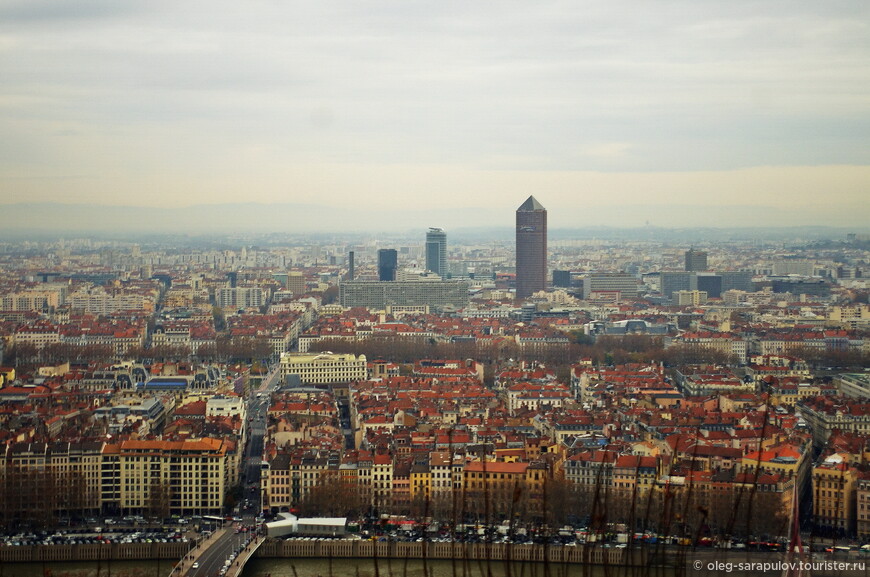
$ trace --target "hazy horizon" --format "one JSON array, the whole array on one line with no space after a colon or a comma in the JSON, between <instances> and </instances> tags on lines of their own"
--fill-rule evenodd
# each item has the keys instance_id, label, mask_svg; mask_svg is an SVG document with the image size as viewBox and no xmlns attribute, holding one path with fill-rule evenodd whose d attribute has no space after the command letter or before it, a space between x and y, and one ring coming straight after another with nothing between
<instances>
[{"instance_id":1,"label":"hazy horizon","mask_svg":"<svg viewBox=\"0 0 870 577\"><path fill-rule=\"evenodd\" d=\"M286 238L305 236L315 239L326 237L371 237L416 239L421 242L429 226L442 226L451 241L512 242L515 233L512 210L481 209L461 211L468 218L448 220L454 211L447 209L440 211L425 210L399 213L375 209L367 211L349 209L341 210L312 206L247 203L199 206L171 209L144 207L114 207L52 203L6 205L7 223L0 230L0 240L46 239L79 236L111 238L165 238L169 237ZM661 226L653 222L609 224L591 221L574 223L549 215L549 236L551 244L561 241L597 239L602 240L708 242L750 240L827 240L843 241L849 233L870 235L870 221L857 226L817 224L776 226L763 222L744 222L731 226L721 224L722 211L717 211L720 222L687 226ZM728 207L734 215L746 214L745 207ZM640 206L638 218L653 216ZM684 207L689 213L703 207Z\"/></svg>"}]
</instances>

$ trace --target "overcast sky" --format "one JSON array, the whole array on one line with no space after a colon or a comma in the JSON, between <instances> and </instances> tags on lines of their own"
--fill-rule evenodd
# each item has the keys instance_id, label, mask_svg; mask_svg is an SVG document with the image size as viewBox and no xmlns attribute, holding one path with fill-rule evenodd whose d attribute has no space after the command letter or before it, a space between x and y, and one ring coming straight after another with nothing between
<instances>
[{"instance_id":1,"label":"overcast sky","mask_svg":"<svg viewBox=\"0 0 870 577\"><path fill-rule=\"evenodd\" d=\"M736 224L716 219L717 209L737 220L742 206L769 215L771 224L867 225L870 211L870 1L633 1L629 2L399 1L241 1L0 0L0 204L46 201L170 207L231 202L294 203L415 209L505 206L510 213L531 193L548 208L552 225L639 224L638 205L649 206L657 225Z\"/></svg>"}]
</instances>

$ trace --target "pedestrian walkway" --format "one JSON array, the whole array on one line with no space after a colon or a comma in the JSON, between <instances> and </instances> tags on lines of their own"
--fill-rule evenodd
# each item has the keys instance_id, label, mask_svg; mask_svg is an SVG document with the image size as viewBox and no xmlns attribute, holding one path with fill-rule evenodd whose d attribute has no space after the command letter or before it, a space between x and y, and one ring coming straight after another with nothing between
<instances>
[{"instance_id":1,"label":"pedestrian walkway","mask_svg":"<svg viewBox=\"0 0 870 577\"><path fill-rule=\"evenodd\" d=\"M193 565L208 548L222 536L227 532L227 528L222 528L213 532L211 536L201 541L197 541L195 545L173 568L169 577L185 577Z\"/></svg>"}]
</instances>

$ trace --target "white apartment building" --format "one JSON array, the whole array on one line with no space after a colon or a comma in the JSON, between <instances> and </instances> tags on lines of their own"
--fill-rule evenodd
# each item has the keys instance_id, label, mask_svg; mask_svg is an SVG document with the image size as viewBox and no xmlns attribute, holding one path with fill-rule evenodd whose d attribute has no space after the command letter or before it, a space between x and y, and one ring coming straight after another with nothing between
<instances>
[{"instance_id":1,"label":"white apartment building","mask_svg":"<svg viewBox=\"0 0 870 577\"><path fill-rule=\"evenodd\" d=\"M282 379L286 380L288 375L298 375L303 384L314 384L345 383L367 379L366 357L362 355L323 353L285 353L281 355L280 363Z\"/></svg>"},{"instance_id":2,"label":"white apartment building","mask_svg":"<svg viewBox=\"0 0 870 577\"><path fill-rule=\"evenodd\" d=\"M243 419L245 418L245 404L242 397L236 396L215 395L208 398L206 402L206 417L239 416Z\"/></svg>"},{"instance_id":3,"label":"white apartment building","mask_svg":"<svg viewBox=\"0 0 870 577\"><path fill-rule=\"evenodd\" d=\"M265 301L264 293L262 289L258 287L222 287L216 291L216 305L222 308L246 308L259 307L263 305Z\"/></svg>"}]
</instances>

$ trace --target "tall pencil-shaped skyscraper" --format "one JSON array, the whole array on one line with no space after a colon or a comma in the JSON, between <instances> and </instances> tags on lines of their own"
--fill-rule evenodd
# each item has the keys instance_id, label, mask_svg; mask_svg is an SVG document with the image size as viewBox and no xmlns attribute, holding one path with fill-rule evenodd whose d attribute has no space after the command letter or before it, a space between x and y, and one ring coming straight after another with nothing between
<instances>
[{"instance_id":1,"label":"tall pencil-shaped skyscraper","mask_svg":"<svg viewBox=\"0 0 870 577\"><path fill-rule=\"evenodd\" d=\"M516 211L516 298L525 298L546 288L547 270L547 210L531 195Z\"/></svg>"}]
</instances>

